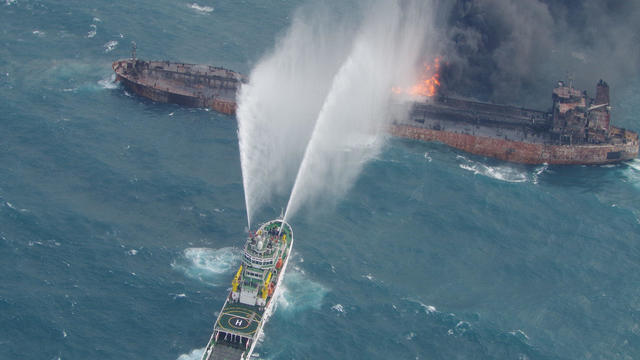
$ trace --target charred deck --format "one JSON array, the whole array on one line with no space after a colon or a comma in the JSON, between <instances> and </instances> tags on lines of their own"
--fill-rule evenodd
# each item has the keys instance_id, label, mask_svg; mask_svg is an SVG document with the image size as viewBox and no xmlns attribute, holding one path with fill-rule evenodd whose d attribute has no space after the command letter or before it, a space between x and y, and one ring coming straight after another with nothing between
<instances>
[{"instance_id":1,"label":"charred deck","mask_svg":"<svg viewBox=\"0 0 640 360\"><path fill-rule=\"evenodd\" d=\"M127 59L114 62L112 66L116 74L116 80L122 83L125 88L139 95L158 102L177 104L190 107L209 107L217 111L227 114L235 114L236 104L236 92L244 79L242 75L227 69L203 65L176 63L165 61L145 61L137 59Z\"/></svg>"},{"instance_id":2,"label":"charred deck","mask_svg":"<svg viewBox=\"0 0 640 360\"><path fill-rule=\"evenodd\" d=\"M513 162L533 164L604 164L632 159L638 156L638 133L612 126L610 120L609 89L607 84L601 81L597 84L596 99L588 98L586 92L580 92L560 82L553 92L553 109L549 112L443 97L436 97L423 102L412 103L408 119L395 120L391 128L392 135L427 141L438 141L467 152Z\"/></svg>"}]
</instances>

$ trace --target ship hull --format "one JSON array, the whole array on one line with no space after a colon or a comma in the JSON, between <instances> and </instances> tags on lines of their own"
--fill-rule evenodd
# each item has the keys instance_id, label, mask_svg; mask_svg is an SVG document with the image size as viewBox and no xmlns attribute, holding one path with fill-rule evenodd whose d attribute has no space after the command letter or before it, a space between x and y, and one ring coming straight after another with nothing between
<instances>
[{"instance_id":1,"label":"ship hull","mask_svg":"<svg viewBox=\"0 0 640 360\"><path fill-rule=\"evenodd\" d=\"M562 133L554 133L554 113L443 97L423 102L413 102L408 119L400 120L403 116L396 119L390 129L392 135L424 141L437 141L470 153L511 162L530 164L609 164L633 159L638 156L638 133L609 126L607 114L606 132L611 136L602 138L562 141ZM230 70L202 65L128 59L114 62L113 67L117 80L129 91L157 102L172 103L189 107L206 107L225 114L236 114L236 93L241 83L246 81L245 77Z\"/></svg>"},{"instance_id":2,"label":"ship hull","mask_svg":"<svg viewBox=\"0 0 640 360\"><path fill-rule=\"evenodd\" d=\"M393 124L389 131L395 136L424 141L436 141L470 153L499 159L505 161L528 164L609 164L632 159L638 157L638 143L633 141L626 143L614 144L556 145L552 144L530 143L444 131L399 124Z\"/></svg>"},{"instance_id":3,"label":"ship hull","mask_svg":"<svg viewBox=\"0 0 640 360\"><path fill-rule=\"evenodd\" d=\"M116 81L122 84L124 88L131 92L154 101L164 103L172 103L188 107L209 108L222 113L231 115L235 114L236 108L235 94L239 85L244 78L239 74L226 69L210 67L199 65L164 62L134 60L128 59L114 62L112 66L116 75Z\"/></svg>"}]
</instances>

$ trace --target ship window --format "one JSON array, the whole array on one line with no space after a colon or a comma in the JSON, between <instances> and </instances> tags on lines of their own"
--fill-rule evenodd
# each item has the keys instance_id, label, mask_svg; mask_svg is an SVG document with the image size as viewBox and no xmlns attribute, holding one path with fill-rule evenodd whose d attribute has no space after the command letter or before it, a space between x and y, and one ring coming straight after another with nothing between
<instances>
[{"instance_id":1,"label":"ship window","mask_svg":"<svg viewBox=\"0 0 640 360\"><path fill-rule=\"evenodd\" d=\"M607 155L607 159L620 159L621 157L621 153L620 151L617 151L613 152L608 152Z\"/></svg>"}]
</instances>

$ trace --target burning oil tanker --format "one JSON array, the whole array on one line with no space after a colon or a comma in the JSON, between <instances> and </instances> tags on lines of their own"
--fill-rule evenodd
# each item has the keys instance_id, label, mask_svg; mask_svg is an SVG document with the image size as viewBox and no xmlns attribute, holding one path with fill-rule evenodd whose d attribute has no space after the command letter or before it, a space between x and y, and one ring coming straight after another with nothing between
<instances>
[{"instance_id":1,"label":"burning oil tanker","mask_svg":"<svg viewBox=\"0 0 640 360\"><path fill-rule=\"evenodd\" d=\"M638 155L638 134L632 131L612 126L610 118L609 87L602 79L597 85L595 99L588 97L586 91L579 91L560 81L553 90L553 109L547 112L434 95L422 101L411 102L408 118L394 120L390 130L393 135L427 141L437 141L467 152L513 162L532 164L604 164L633 159Z\"/></svg>"},{"instance_id":2,"label":"burning oil tanker","mask_svg":"<svg viewBox=\"0 0 640 360\"><path fill-rule=\"evenodd\" d=\"M552 92L553 107L549 112L474 101L437 94L439 85L437 59L434 68L427 67L433 74L427 79L407 90L397 88L391 89L396 93L406 92L413 95L419 95L421 100L413 100L401 106L409 106L409 116L394 119L389 132L396 136L426 141L437 141L467 152L513 162L532 164L604 164L633 159L638 155L638 134L632 131L612 126L610 116L609 86L602 80L597 84L595 98L589 98L586 91L580 91L560 81ZM212 66L175 63L164 61L143 61L135 58L135 46L131 59L118 60L112 64L118 80L130 91L155 101L173 103L194 107L209 107L222 113L233 114L236 108L236 93L241 83L246 81L245 77L233 71Z\"/></svg>"}]
</instances>

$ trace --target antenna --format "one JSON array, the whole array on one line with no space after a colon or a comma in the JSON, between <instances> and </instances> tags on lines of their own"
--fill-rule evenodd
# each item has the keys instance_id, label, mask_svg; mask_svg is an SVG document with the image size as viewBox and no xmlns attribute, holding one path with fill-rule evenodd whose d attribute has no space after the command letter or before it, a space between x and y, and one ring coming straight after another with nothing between
<instances>
[{"instance_id":1,"label":"antenna","mask_svg":"<svg viewBox=\"0 0 640 360\"><path fill-rule=\"evenodd\" d=\"M278 233L278 237L280 237L282 233L282 231L285 225L284 218L284 208L281 208L281 212L279 218L281 221L281 222Z\"/></svg>"},{"instance_id":2,"label":"antenna","mask_svg":"<svg viewBox=\"0 0 640 360\"><path fill-rule=\"evenodd\" d=\"M132 49L131 50L131 54L132 60L136 61L136 45L135 41L132 41L131 44Z\"/></svg>"},{"instance_id":3,"label":"antenna","mask_svg":"<svg viewBox=\"0 0 640 360\"><path fill-rule=\"evenodd\" d=\"M567 72L567 78L569 82L569 88L572 89L573 89L572 82L573 84L573 74L568 71Z\"/></svg>"}]
</instances>

